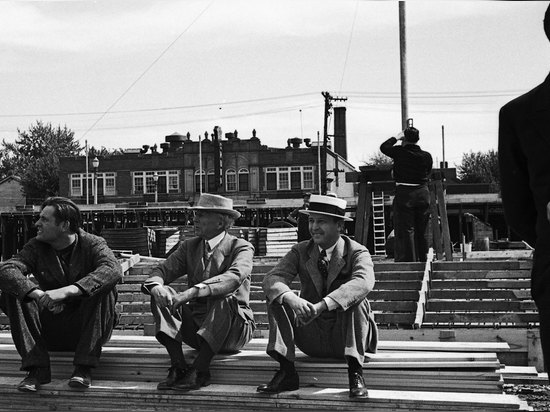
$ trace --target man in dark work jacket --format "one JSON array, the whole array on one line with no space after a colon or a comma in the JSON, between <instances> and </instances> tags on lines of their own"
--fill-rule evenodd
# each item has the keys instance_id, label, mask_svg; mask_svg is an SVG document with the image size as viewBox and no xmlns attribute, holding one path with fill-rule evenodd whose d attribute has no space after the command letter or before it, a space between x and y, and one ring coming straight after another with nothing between
<instances>
[{"instance_id":1,"label":"man in dark work jacket","mask_svg":"<svg viewBox=\"0 0 550 412\"><path fill-rule=\"evenodd\" d=\"M392 137L384 142L380 147L380 151L394 160L393 175L396 182L396 192L393 203L395 243L395 262L425 261L428 249L425 233L429 218L430 195L427 185L433 162L432 157L428 152L422 150L417 144L419 137L419 131L413 127L409 127L403 132L399 133L398 138ZM400 140L402 145L394 145Z\"/></svg>"},{"instance_id":2,"label":"man in dark work jacket","mask_svg":"<svg viewBox=\"0 0 550 412\"><path fill-rule=\"evenodd\" d=\"M546 370L550 370L550 194L550 74L543 83L527 93L509 102L500 110L499 125L499 163L501 178L501 189L503 205L507 223L522 239L535 248L531 280L531 294L539 312L541 342ZM545 13L544 28L546 35L550 41L550 6Z\"/></svg>"}]
</instances>

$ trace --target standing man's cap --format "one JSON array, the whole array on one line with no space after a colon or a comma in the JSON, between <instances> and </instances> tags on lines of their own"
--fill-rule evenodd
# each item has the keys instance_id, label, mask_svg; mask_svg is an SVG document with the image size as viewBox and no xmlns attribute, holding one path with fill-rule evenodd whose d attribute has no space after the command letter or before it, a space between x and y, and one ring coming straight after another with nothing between
<instances>
[{"instance_id":1,"label":"standing man's cap","mask_svg":"<svg viewBox=\"0 0 550 412\"><path fill-rule=\"evenodd\" d=\"M345 216L345 211L347 204L345 200L330 196L316 195L311 195L310 200L309 209L305 210L299 210L299 212L305 214L309 215L311 213L319 214L336 217L348 221L354 220Z\"/></svg>"},{"instance_id":2,"label":"standing man's cap","mask_svg":"<svg viewBox=\"0 0 550 412\"><path fill-rule=\"evenodd\" d=\"M230 216L235 219L237 219L241 216L240 212L233 209L233 200L222 196L207 193L203 193L200 197L196 206L190 208L191 210L204 211L214 212L219 213L226 214Z\"/></svg>"}]
</instances>

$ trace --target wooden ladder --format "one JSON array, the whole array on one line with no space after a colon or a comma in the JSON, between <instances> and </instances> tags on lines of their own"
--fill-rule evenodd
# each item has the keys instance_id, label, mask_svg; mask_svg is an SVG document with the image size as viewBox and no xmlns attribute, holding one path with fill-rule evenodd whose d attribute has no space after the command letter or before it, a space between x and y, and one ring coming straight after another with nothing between
<instances>
[{"instance_id":1,"label":"wooden ladder","mask_svg":"<svg viewBox=\"0 0 550 412\"><path fill-rule=\"evenodd\" d=\"M386 244L385 222L384 191L380 191L374 192L373 190L372 197L373 223L374 245L374 254L384 256L386 255L385 242Z\"/></svg>"}]
</instances>

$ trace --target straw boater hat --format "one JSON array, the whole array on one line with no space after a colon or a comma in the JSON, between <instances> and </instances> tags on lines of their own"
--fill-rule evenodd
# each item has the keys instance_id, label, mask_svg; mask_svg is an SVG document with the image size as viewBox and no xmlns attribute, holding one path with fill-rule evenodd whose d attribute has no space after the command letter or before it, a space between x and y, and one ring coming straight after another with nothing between
<instances>
[{"instance_id":1,"label":"straw boater hat","mask_svg":"<svg viewBox=\"0 0 550 412\"><path fill-rule=\"evenodd\" d=\"M204 211L214 212L219 213L226 214L230 216L235 219L238 219L241 215L239 211L233 210L233 200L222 196L207 193L203 193L200 197L196 206L190 208L191 210Z\"/></svg>"},{"instance_id":2,"label":"straw boater hat","mask_svg":"<svg viewBox=\"0 0 550 412\"><path fill-rule=\"evenodd\" d=\"M347 204L345 200L330 196L316 195L311 195L309 203L309 209L305 210L299 210L299 212L304 214L309 215L310 213L319 214L340 218L346 221L352 221L353 219L345 216L345 211Z\"/></svg>"}]
</instances>

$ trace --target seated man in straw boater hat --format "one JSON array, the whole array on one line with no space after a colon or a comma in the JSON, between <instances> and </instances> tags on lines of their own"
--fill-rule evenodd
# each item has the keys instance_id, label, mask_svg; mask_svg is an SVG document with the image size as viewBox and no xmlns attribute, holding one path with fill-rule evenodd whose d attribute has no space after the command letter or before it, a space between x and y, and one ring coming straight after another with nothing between
<instances>
[{"instance_id":1,"label":"seated man in straw boater hat","mask_svg":"<svg viewBox=\"0 0 550 412\"><path fill-rule=\"evenodd\" d=\"M274 393L299 389L299 378L294 365L296 344L301 351L312 357L345 358L348 366L350 397L368 397L362 373L362 369L365 353L376 351L378 333L367 295L373 288L375 280L372 260L368 251L364 246L341 234L345 220L351 220L345 216L346 201L329 196L311 195L309 209L300 212L309 215L309 229L313 239L297 243L264 278L263 287L268 299L269 339L266 352L280 364L280 368L270 382L257 387L258 392ZM289 287L297 275L302 286L299 297Z\"/></svg>"},{"instance_id":2,"label":"seated man in straw boater hat","mask_svg":"<svg viewBox=\"0 0 550 412\"><path fill-rule=\"evenodd\" d=\"M210 381L209 365L216 352L237 352L251 339L255 326L252 311L249 306L250 279L254 249L251 243L228 234L227 230L240 215L233 207L232 200L216 195L203 193L193 209L196 237L183 241L179 248L154 270L142 287L143 292L151 295L151 309L155 319L157 340L167 348L171 363L167 378L158 384L158 389L190 390L208 385ZM188 290L178 294L169 284L183 275L188 275ZM198 350L198 354L191 366L187 365L182 348L182 342Z\"/></svg>"}]
</instances>

